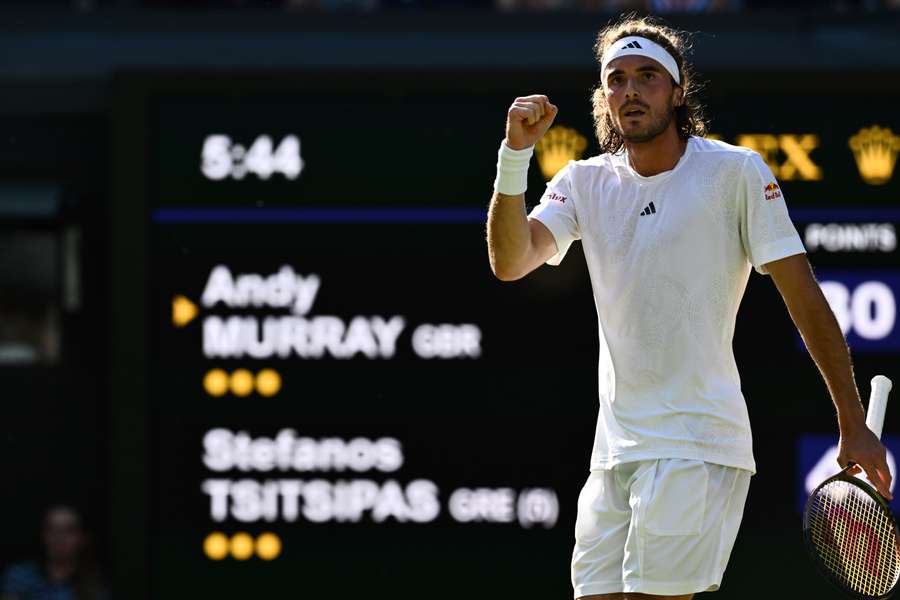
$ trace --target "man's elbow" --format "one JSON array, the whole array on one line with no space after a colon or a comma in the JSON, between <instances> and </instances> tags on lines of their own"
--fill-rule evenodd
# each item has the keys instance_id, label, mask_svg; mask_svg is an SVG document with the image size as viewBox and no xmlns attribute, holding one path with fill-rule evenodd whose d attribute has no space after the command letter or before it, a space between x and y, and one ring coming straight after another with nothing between
<instances>
[{"instance_id":1,"label":"man's elbow","mask_svg":"<svg viewBox=\"0 0 900 600\"><path fill-rule=\"evenodd\" d=\"M522 272L504 271L494 272L495 276L501 281L506 282L510 282L518 280L523 278L526 273Z\"/></svg>"},{"instance_id":2,"label":"man's elbow","mask_svg":"<svg viewBox=\"0 0 900 600\"><path fill-rule=\"evenodd\" d=\"M491 267L492 271L496 278L505 282L515 281L524 277L528 272L514 265L509 265L491 261Z\"/></svg>"}]
</instances>

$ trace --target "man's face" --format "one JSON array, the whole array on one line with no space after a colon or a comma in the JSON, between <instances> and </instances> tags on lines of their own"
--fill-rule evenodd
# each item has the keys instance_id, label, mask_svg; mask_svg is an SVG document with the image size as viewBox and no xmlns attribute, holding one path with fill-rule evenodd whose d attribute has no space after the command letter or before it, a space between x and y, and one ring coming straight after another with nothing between
<instances>
[{"instance_id":1,"label":"man's face","mask_svg":"<svg viewBox=\"0 0 900 600\"><path fill-rule=\"evenodd\" d=\"M43 538L49 560L75 560L83 543L83 533L78 515L65 507L58 507L53 509L46 515L44 525Z\"/></svg>"},{"instance_id":2,"label":"man's face","mask_svg":"<svg viewBox=\"0 0 900 600\"><path fill-rule=\"evenodd\" d=\"M675 107L681 103L681 88L675 85L667 71L655 60L643 56L627 55L611 61L603 74L603 88L609 109L609 113L614 129L626 142L639 143L650 141L665 131L673 121Z\"/></svg>"}]
</instances>

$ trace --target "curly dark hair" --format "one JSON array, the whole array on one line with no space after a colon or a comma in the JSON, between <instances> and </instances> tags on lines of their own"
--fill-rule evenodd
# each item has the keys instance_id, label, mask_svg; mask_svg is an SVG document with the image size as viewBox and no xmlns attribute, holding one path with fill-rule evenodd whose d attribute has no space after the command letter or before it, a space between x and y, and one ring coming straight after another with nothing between
<instances>
[{"instance_id":1,"label":"curly dark hair","mask_svg":"<svg viewBox=\"0 0 900 600\"><path fill-rule=\"evenodd\" d=\"M680 138L685 139L691 136L705 136L708 132L702 105L696 97L701 87L691 67L685 60L684 56L690 47L688 34L672 29L653 17L639 17L632 13L622 17L599 32L595 46L595 53L598 64L602 64L603 56L610 46L620 39L629 36L639 36L652 40L667 50L676 61L679 71L684 100L681 106L674 109L677 131ZM595 125L595 130L602 153L616 153L623 149L625 142L613 126L601 81L592 91L593 116ZM680 86L673 81L673 85Z\"/></svg>"}]
</instances>

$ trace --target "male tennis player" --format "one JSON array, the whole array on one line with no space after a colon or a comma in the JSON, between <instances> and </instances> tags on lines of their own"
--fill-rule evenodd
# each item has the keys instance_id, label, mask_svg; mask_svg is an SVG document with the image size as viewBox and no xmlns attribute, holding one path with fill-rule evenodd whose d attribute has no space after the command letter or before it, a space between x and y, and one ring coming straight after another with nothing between
<instances>
[{"instance_id":1,"label":"male tennis player","mask_svg":"<svg viewBox=\"0 0 900 600\"><path fill-rule=\"evenodd\" d=\"M534 145L551 126L558 109L543 95L520 96L510 107L488 219L488 245L492 270L502 281L521 278L545 262L558 265L574 240L581 238L599 317L599 414L589 476L579 497L572 568L574 597L595 600L656 596L689 599L694 593L718 589L739 528L751 474L755 472L748 415L731 346L737 310L752 268L772 277L828 387L838 413L841 465L851 461L861 466L882 495L889 497L890 477L882 444L868 429L842 333L813 276L780 189L769 168L755 151L704 138L705 126L695 99L690 70L683 57L684 35L647 19L625 19L601 32L596 47L602 77L592 99L601 155L567 164L550 182L539 204L527 217L524 204L526 173Z\"/></svg>"}]
</instances>

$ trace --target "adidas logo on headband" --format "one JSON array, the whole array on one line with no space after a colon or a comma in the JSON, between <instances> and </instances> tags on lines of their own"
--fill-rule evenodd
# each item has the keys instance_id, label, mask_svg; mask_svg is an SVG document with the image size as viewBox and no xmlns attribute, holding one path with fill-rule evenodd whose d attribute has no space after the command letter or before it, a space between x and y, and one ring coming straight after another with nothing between
<instances>
[{"instance_id":1,"label":"adidas logo on headband","mask_svg":"<svg viewBox=\"0 0 900 600\"><path fill-rule=\"evenodd\" d=\"M642 49L642 47L637 41L633 41L624 46L626 48L633 48Z\"/></svg>"}]
</instances>

